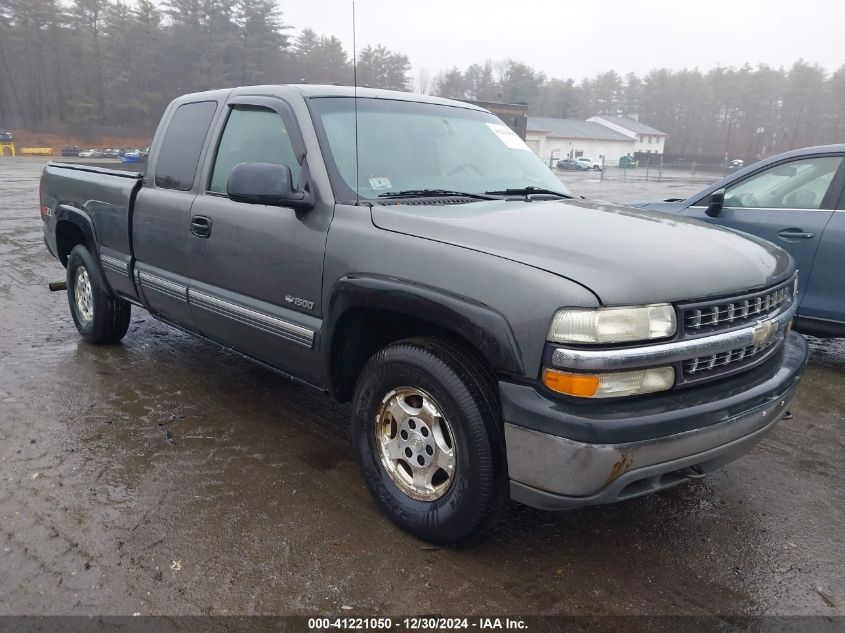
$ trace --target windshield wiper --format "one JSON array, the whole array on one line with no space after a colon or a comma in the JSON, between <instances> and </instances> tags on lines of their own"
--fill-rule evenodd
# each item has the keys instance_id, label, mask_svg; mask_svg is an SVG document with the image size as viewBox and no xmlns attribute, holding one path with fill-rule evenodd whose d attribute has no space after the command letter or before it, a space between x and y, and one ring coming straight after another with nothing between
<instances>
[{"instance_id":1,"label":"windshield wiper","mask_svg":"<svg viewBox=\"0 0 845 633\"><path fill-rule=\"evenodd\" d=\"M520 188L510 188L502 190L484 192L487 194L504 196L513 195L511 196L523 195L527 196L536 194L547 195L554 195L563 198L572 198L572 196L570 195L544 188L532 186L527 186Z\"/></svg>"},{"instance_id":2,"label":"windshield wiper","mask_svg":"<svg viewBox=\"0 0 845 633\"><path fill-rule=\"evenodd\" d=\"M493 195L476 193L471 193L440 189L418 189L414 190L407 190L396 192L386 192L378 195L379 198L410 198L433 197L461 197L485 200L500 200L501 198Z\"/></svg>"}]
</instances>

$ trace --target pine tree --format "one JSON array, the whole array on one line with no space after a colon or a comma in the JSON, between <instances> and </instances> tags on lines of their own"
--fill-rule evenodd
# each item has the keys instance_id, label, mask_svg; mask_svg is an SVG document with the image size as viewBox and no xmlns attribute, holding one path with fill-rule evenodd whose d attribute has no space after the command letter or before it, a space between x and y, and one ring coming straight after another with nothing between
<instances>
[{"instance_id":1,"label":"pine tree","mask_svg":"<svg viewBox=\"0 0 845 633\"><path fill-rule=\"evenodd\" d=\"M409 60L405 55L391 51L380 44L374 47L368 44L360 53L358 59L358 80L361 85L376 88L399 90L407 90L409 82L407 75L411 67Z\"/></svg>"}]
</instances>

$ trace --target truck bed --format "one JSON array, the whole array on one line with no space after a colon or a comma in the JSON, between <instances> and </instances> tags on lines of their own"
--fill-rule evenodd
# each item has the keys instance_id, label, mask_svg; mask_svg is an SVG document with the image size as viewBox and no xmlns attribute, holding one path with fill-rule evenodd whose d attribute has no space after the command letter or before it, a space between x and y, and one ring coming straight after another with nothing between
<instances>
[{"instance_id":1,"label":"truck bed","mask_svg":"<svg viewBox=\"0 0 845 633\"><path fill-rule=\"evenodd\" d=\"M50 248L56 254L57 248L54 235L57 223L72 218L88 222L94 233L99 256L106 274L115 291L134 298L136 292L127 274L132 259L131 222L132 209L136 195L141 185L143 174L139 172L80 163L49 162L44 169L41 187L42 205L54 210L53 216L47 218L49 228L45 233Z\"/></svg>"}]
</instances>

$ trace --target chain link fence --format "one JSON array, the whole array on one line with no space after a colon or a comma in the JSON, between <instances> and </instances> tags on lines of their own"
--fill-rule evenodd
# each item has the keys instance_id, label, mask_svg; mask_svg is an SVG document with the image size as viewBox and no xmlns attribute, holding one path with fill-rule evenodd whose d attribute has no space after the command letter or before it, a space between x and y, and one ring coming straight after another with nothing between
<instances>
[{"instance_id":1,"label":"chain link fence","mask_svg":"<svg viewBox=\"0 0 845 633\"><path fill-rule=\"evenodd\" d=\"M677 160L673 161L664 161L660 155L655 157L636 160L622 160L605 163L600 179L642 181L699 183L706 184L722 178L730 172L730 165L726 162L701 162Z\"/></svg>"}]
</instances>

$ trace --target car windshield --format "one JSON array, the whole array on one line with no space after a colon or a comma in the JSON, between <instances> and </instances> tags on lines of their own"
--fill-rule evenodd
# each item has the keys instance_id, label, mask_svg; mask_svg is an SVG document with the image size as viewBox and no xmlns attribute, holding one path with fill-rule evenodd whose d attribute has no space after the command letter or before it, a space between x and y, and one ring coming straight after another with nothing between
<instances>
[{"instance_id":1,"label":"car windshield","mask_svg":"<svg viewBox=\"0 0 845 633\"><path fill-rule=\"evenodd\" d=\"M451 106L394 100L359 98L357 129L358 143L357 196L363 199L386 198L391 194L406 191L435 190L481 194L485 192L534 187L569 195L565 186L518 136L496 117L486 112ZM353 98L317 98L310 101L315 120L338 197L346 202L356 199L355 103Z\"/></svg>"}]
</instances>

